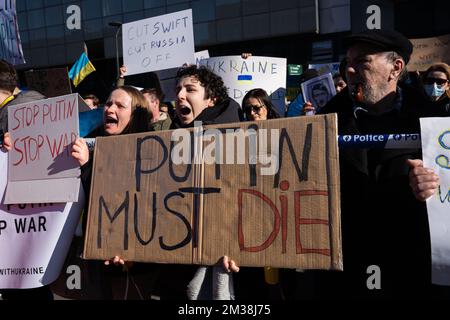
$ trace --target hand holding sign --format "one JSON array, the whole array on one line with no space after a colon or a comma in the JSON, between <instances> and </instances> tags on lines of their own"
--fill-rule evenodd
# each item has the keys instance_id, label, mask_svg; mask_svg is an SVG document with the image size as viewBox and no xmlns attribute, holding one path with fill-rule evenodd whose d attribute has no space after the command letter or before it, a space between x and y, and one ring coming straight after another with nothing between
<instances>
[{"instance_id":1,"label":"hand holding sign","mask_svg":"<svg viewBox=\"0 0 450 320\"><path fill-rule=\"evenodd\" d=\"M302 113L305 115L314 115L315 113L315 109L311 102L306 102L303 106Z\"/></svg>"},{"instance_id":2,"label":"hand holding sign","mask_svg":"<svg viewBox=\"0 0 450 320\"><path fill-rule=\"evenodd\" d=\"M119 70L120 70L120 76L118 77L122 78L126 76L127 74L127 67L124 65L122 65Z\"/></svg>"},{"instance_id":3,"label":"hand holding sign","mask_svg":"<svg viewBox=\"0 0 450 320\"><path fill-rule=\"evenodd\" d=\"M221 263L224 268L227 272L239 272L240 269L237 265L235 261L231 259L227 256L225 256L220 259L219 263Z\"/></svg>"},{"instance_id":4,"label":"hand holding sign","mask_svg":"<svg viewBox=\"0 0 450 320\"><path fill-rule=\"evenodd\" d=\"M8 152L12 149L12 145L10 136L9 132L7 132L4 134L3 141L3 148L7 150L5 151L9 151Z\"/></svg>"},{"instance_id":5,"label":"hand holding sign","mask_svg":"<svg viewBox=\"0 0 450 320\"><path fill-rule=\"evenodd\" d=\"M116 256L108 260L104 261L104 265L108 266L112 264L115 266L124 266L124 267L129 269L130 268L134 265L134 262L129 261L125 261L124 259L119 256Z\"/></svg>"},{"instance_id":6,"label":"hand holding sign","mask_svg":"<svg viewBox=\"0 0 450 320\"><path fill-rule=\"evenodd\" d=\"M435 194L439 186L439 176L435 174L434 169L424 168L423 165L423 161L419 159L414 160L408 160L407 163L411 169L409 175L410 185L414 194L417 199L421 201L425 201L429 198Z\"/></svg>"},{"instance_id":7,"label":"hand holding sign","mask_svg":"<svg viewBox=\"0 0 450 320\"><path fill-rule=\"evenodd\" d=\"M72 153L71 153L73 158L78 161L79 165L82 166L88 162L89 160L89 150L87 145L84 139L80 138L78 138L74 143L72 147Z\"/></svg>"}]
</instances>

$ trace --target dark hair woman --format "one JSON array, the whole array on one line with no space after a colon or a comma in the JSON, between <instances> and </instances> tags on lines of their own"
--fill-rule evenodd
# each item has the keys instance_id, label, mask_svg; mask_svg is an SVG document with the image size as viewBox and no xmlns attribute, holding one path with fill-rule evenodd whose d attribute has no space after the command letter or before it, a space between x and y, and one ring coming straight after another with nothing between
<instances>
[{"instance_id":1,"label":"dark hair woman","mask_svg":"<svg viewBox=\"0 0 450 320\"><path fill-rule=\"evenodd\" d=\"M245 114L246 119L252 121L266 120L271 119L280 118L280 116L276 110L276 108L265 90L258 88L249 91L244 97L242 103L242 107Z\"/></svg>"}]
</instances>

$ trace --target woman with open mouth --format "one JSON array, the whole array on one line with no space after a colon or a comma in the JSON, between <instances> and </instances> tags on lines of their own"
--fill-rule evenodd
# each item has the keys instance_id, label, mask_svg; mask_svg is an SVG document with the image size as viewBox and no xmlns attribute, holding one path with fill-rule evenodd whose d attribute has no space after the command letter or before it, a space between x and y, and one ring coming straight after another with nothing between
<instances>
[{"instance_id":1,"label":"woman with open mouth","mask_svg":"<svg viewBox=\"0 0 450 320\"><path fill-rule=\"evenodd\" d=\"M123 86L112 91L105 105L103 117L104 121L103 125L93 132L98 136L112 136L150 131L151 118L151 114L148 109L146 100L140 91L130 86ZM103 269L100 261L89 261L87 265L87 273L92 276L102 278L99 282L103 286L98 290L102 296L96 299L140 299L144 289L140 286L138 281L132 280L134 284L128 291L124 291L122 286L125 282L124 289L127 282L136 275L140 276L145 275L152 276L151 265L147 264L136 264L130 269L124 272L122 268L110 268ZM72 147L72 156L79 162L81 169L81 179L87 200L84 212L88 212L90 189L92 172L93 156L89 151L85 141L79 137ZM86 225L87 215L83 214L83 227ZM110 157L114 157L113 153Z\"/></svg>"}]
</instances>

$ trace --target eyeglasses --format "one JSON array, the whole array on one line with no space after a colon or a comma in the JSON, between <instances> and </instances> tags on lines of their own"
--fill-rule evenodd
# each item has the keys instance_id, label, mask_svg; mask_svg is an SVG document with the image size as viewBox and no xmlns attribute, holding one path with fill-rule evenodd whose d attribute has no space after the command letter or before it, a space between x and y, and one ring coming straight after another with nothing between
<instances>
[{"instance_id":1,"label":"eyeglasses","mask_svg":"<svg viewBox=\"0 0 450 320\"><path fill-rule=\"evenodd\" d=\"M425 84L430 85L435 83L439 86L441 86L447 83L450 80L445 79L435 78L426 78L424 81Z\"/></svg>"},{"instance_id":2,"label":"eyeglasses","mask_svg":"<svg viewBox=\"0 0 450 320\"><path fill-rule=\"evenodd\" d=\"M259 106L257 105L245 105L243 109L245 113L250 114L251 112L252 111L259 114L262 108L266 106L263 104Z\"/></svg>"}]
</instances>

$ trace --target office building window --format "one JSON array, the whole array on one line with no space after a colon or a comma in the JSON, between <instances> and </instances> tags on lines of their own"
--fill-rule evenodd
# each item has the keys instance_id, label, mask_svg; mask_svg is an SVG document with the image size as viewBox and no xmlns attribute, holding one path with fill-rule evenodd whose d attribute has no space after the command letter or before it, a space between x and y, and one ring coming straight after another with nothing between
<instances>
[{"instance_id":1,"label":"office building window","mask_svg":"<svg viewBox=\"0 0 450 320\"><path fill-rule=\"evenodd\" d=\"M58 26L47 27L46 31L47 35L47 39L48 45L51 45L64 44L64 26L60 25Z\"/></svg>"},{"instance_id":2,"label":"office building window","mask_svg":"<svg viewBox=\"0 0 450 320\"><path fill-rule=\"evenodd\" d=\"M46 32L45 28L42 28L38 29L34 29L29 31L30 46L33 48L38 47L42 47L46 46Z\"/></svg>"},{"instance_id":3,"label":"office building window","mask_svg":"<svg viewBox=\"0 0 450 320\"><path fill-rule=\"evenodd\" d=\"M239 0L216 0L216 14L218 19L237 17L241 16L241 1Z\"/></svg>"},{"instance_id":4,"label":"office building window","mask_svg":"<svg viewBox=\"0 0 450 320\"><path fill-rule=\"evenodd\" d=\"M143 8L143 0L132 0L134 1L126 0L122 0L123 13L124 12L132 12L140 10L144 9Z\"/></svg>"},{"instance_id":5,"label":"office building window","mask_svg":"<svg viewBox=\"0 0 450 320\"><path fill-rule=\"evenodd\" d=\"M102 38L103 36L102 23L102 19L93 19L95 20L90 20L84 21L83 25L84 35L85 33L85 38L88 39Z\"/></svg>"},{"instance_id":6,"label":"office building window","mask_svg":"<svg viewBox=\"0 0 450 320\"><path fill-rule=\"evenodd\" d=\"M192 2L193 17L194 23L201 22L211 21L215 19L215 5L214 1L206 0L198 0Z\"/></svg>"},{"instance_id":7,"label":"office building window","mask_svg":"<svg viewBox=\"0 0 450 320\"><path fill-rule=\"evenodd\" d=\"M186 3L190 1L186 0L165 0L167 1L167 5L178 4L182 3Z\"/></svg>"},{"instance_id":8,"label":"office building window","mask_svg":"<svg viewBox=\"0 0 450 320\"><path fill-rule=\"evenodd\" d=\"M64 24L64 16L62 11L62 7L58 6L54 7L51 7L45 8L45 18L46 24L47 26L62 25Z\"/></svg>"},{"instance_id":9,"label":"office building window","mask_svg":"<svg viewBox=\"0 0 450 320\"><path fill-rule=\"evenodd\" d=\"M102 0L103 6L103 16L117 15L122 13L122 3L121 1L113 0Z\"/></svg>"},{"instance_id":10,"label":"office building window","mask_svg":"<svg viewBox=\"0 0 450 320\"><path fill-rule=\"evenodd\" d=\"M166 5L166 0L144 0L144 8L147 9L161 7Z\"/></svg>"},{"instance_id":11,"label":"office building window","mask_svg":"<svg viewBox=\"0 0 450 320\"><path fill-rule=\"evenodd\" d=\"M96 1L88 0L84 0L81 4L81 8L83 19L84 20L98 18L102 17L102 2L97 0Z\"/></svg>"},{"instance_id":12,"label":"office building window","mask_svg":"<svg viewBox=\"0 0 450 320\"><path fill-rule=\"evenodd\" d=\"M243 0L243 15L250 15L264 13L269 12L269 1L267 0Z\"/></svg>"},{"instance_id":13,"label":"office building window","mask_svg":"<svg viewBox=\"0 0 450 320\"><path fill-rule=\"evenodd\" d=\"M195 44L198 45L204 45L216 42L216 26L215 22L209 22L205 23L199 23L194 25L194 30Z\"/></svg>"},{"instance_id":14,"label":"office building window","mask_svg":"<svg viewBox=\"0 0 450 320\"><path fill-rule=\"evenodd\" d=\"M16 3L16 11L19 12L27 10L27 1L23 0L17 0Z\"/></svg>"},{"instance_id":15,"label":"office building window","mask_svg":"<svg viewBox=\"0 0 450 320\"><path fill-rule=\"evenodd\" d=\"M29 10L41 8L43 7L43 1L41 0L32 0L34 1L21 0L24 2L28 2L26 3L27 9L28 10Z\"/></svg>"},{"instance_id":16,"label":"office building window","mask_svg":"<svg viewBox=\"0 0 450 320\"><path fill-rule=\"evenodd\" d=\"M59 5L61 4L61 0L45 0L45 6L50 6Z\"/></svg>"},{"instance_id":17,"label":"office building window","mask_svg":"<svg viewBox=\"0 0 450 320\"><path fill-rule=\"evenodd\" d=\"M179 4L167 6L167 13L172 13L188 9L190 8L189 3L181 3Z\"/></svg>"},{"instance_id":18,"label":"office building window","mask_svg":"<svg viewBox=\"0 0 450 320\"><path fill-rule=\"evenodd\" d=\"M19 29L20 31L29 29L28 28L27 12L21 12L17 14L18 20Z\"/></svg>"},{"instance_id":19,"label":"office building window","mask_svg":"<svg viewBox=\"0 0 450 320\"><path fill-rule=\"evenodd\" d=\"M124 17L123 21L124 23L131 22L139 20L144 19L144 15L142 11L135 11L137 12L133 12L125 14L124 13Z\"/></svg>"},{"instance_id":20,"label":"office building window","mask_svg":"<svg viewBox=\"0 0 450 320\"><path fill-rule=\"evenodd\" d=\"M28 14L28 27L31 29L40 28L45 26L44 10L40 9L41 10L37 10L29 11Z\"/></svg>"}]
</instances>

